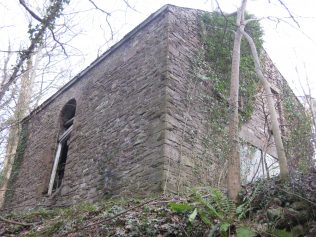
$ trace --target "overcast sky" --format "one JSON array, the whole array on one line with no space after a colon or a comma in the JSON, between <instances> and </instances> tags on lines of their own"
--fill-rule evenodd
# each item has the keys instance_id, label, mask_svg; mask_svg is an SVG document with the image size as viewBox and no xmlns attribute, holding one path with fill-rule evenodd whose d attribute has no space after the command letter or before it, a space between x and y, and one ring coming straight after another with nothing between
<instances>
[{"instance_id":1,"label":"overcast sky","mask_svg":"<svg viewBox=\"0 0 316 237\"><path fill-rule=\"evenodd\" d=\"M315 13L316 5L316 0L283 0L300 25L300 29L291 19L285 18L290 24L281 23L277 24L269 20L260 20L265 29L264 46L270 56L281 72L290 84L297 94L302 94L298 81L299 77L303 82L308 77L311 87L313 96L316 97L316 65L315 61L316 49L316 17ZM127 9L123 0L94 0L97 5L113 13L110 19L115 35L113 41L106 43L109 38L109 29L104 26L104 15L93 12L85 14L81 14L81 18L76 27L83 33L71 42L85 55L85 59L80 59L78 63L77 73L84 69L88 65L99 55L104 52L107 48L120 39L151 14L167 3L179 6L202 9L209 11L216 8L216 0L129 0L130 5L136 10ZM27 20L28 16L19 4L18 0L0 0L0 17L1 25L6 27L0 29L0 41L3 48L10 38L13 47L17 47L16 43L28 45L24 39L27 31ZM248 0L247 10L258 17L277 16L283 18L289 16L286 10L280 5L279 0ZM73 0L66 11L70 12L92 8L88 0L83 0L77 1ZM230 12L235 11L239 5L240 0L218 0L223 11ZM26 2L35 4L45 0L25 0Z\"/></svg>"},{"instance_id":2,"label":"overcast sky","mask_svg":"<svg viewBox=\"0 0 316 237\"><path fill-rule=\"evenodd\" d=\"M287 11L280 4L278 0L248 0L247 10L255 15L259 18L270 16L276 16L285 19L288 23L277 23L270 20L260 20L265 30L265 42L264 46L270 56L281 72L291 85L297 94L302 94L298 81L299 77L303 82L308 77L314 97L316 97L316 62L315 58L316 54L316 0L283 0L299 24L300 29L295 22L288 19L289 15ZM138 9L142 14L133 13L136 20L141 14L146 16L163 5L169 3L182 6L201 9L209 11L217 7L216 1L194 0L145 0L139 0L135 2L135 9ZM228 12L232 12L236 10L239 5L240 0L218 0L223 11Z\"/></svg>"}]
</instances>

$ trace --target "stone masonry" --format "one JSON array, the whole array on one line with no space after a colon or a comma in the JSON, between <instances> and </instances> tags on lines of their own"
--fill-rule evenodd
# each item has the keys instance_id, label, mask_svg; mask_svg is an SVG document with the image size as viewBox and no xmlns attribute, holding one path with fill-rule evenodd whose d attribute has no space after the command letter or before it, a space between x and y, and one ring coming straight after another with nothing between
<instances>
[{"instance_id":1,"label":"stone masonry","mask_svg":"<svg viewBox=\"0 0 316 237\"><path fill-rule=\"evenodd\" d=\"M153 193L184 191L188 187L221 183L222 175L215 158L204 142L209 130L207 108L211 105L205 101L201 95L210 93L209 85L204 81L196 79L193 64L199 50L202 46L200 24L201 11L167 5L156 12L132 31L34 111L23 122L25 141L22 154L17 156L15 169L10 181L10 191L6 193L5 208L23 209L43 205L52 206L69 205L82 201L95 201L105 197L121 195L147 195ZM68 153L61 185L51 196L47 194L57 148L58 138L61 134L61 111L72 98L76 101L76 109L71 133L68 143ZM251 144L262 149L263 139L256 129L262 130L263 123L258 107L252 119L241 129L241 137ZM276 73L272 80L283 80L280 74ZM269 151L272 156L276 156L273 146Z\"/></svg>"}]
</instances>

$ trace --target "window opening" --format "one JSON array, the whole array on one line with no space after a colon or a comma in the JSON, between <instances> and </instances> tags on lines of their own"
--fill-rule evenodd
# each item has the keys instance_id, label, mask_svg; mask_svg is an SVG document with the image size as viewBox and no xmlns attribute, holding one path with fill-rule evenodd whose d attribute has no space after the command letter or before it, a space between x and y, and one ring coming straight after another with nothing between
<instances>
[{"instance_id":1,"label":"window opening","mask_svg":"<svg viewBox=\"0 0 316 237\"><path fill-rule=\"evenodd\" d=\"M64 107L61 112L60 120L61 122L61 126L60 131L61 135L59 136L58 141L57 149L55 157L48 190L48 195L50 195L54 192L61 186L65 171L68 154L69 144L69 140L73 126L76 108L76 101L73 99L68 102Z\"/></svg>"},{"instance_id":2,"label":"window opening","mask_svg":"<svg viewBox=\"0 0 316 237\"><path fill-rule=\"evenodd\" d=\"M66 164L68 149L68 141L67 139L61 147L61 151L59 160L57 168L55 177L52 191L54 192L55 190L61 186L61 183L64 176L64 173Z\"/></svg>"},{"instance_id":3,"label":"window opening","mask_svg":"<svg viewBox=\"0 0 316 237\"><path fill-rule=\"evenodd\" d=\"M276 158L267 153L268 152L251 145L247 143L240 144L241 173L241 178L242 184L250 183L261 178L266 178L275 176L279 174L279 166Z\"/></svg>"}]
</instances>

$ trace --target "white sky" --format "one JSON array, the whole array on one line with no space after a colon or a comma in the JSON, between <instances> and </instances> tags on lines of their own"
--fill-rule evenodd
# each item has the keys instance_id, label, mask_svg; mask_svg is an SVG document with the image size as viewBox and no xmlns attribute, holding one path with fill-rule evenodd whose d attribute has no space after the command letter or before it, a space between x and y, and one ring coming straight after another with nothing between
<instances>
[{"instance_id":1,"label":"white sky","mask_svg":"<svg viewBox=\"0 0 316 237\"><path fill-rule=\"evenodd\" d=\"M316 0L283 0L287 5L293 15L296 16L301 28L298 30L294 22L289 19L286 20L291 24L279 23L276 27L276 23L265 19L261 21L265 29L264 46L272 59L280 71L290 84L297 94L302 94L298 80L305 81L306 76L308 78L311 86L313 96L316 97L316 65L315 61L316 51L316 32L315 28L316 24ZM114 40L107 44L105 43L109 38L109 29L104 26L104 15L95 11L89 14L81 13L81 18L76 22L72 30L79 29L82 33L79 37L75 38L71 43L85 55L84 59L77 57L78 62L73 63L78 67L76 73L81 71L110 46L121 38L150 15L165 4L169 3L174 5L201 9L210 11L216 7L216 0L129 0L130 5L134 7L137 11L129 10L125 11L125 6L123 0L114 0L110 1L98 0L94 0L97 5L108 11L113 12L110 21L115 33ZM27 29L27 15L18 2L18 0L0 0L0 26L8 26L4 28L0 28L0 49L5 51L7 42L10 39L12 46L17 48L21 45L27 45L27 41L24 41ZM287 13L277 0L248 0L247 10L259 17L273 16L284 17L288 17ZM241 1L237 0L218 0L223 11L228 12L235 11ZM78 1L72 0L67 12L72 12L74 8L76 11L92 8L88 0L84 0ZM26 0L26 2L34 5L44 0Z\"/></svg>"},{"instance_id":2,"label":"white sky","mask_svg":"<svg viewBox=\"0 0 316 237\"><path fill-rule=\"evenodd\" d=\"M316 97L316 82L315 78L316 74L316 0L283 0L293 15L297 17L296 19L300 26L300 30L292 20L286 19L290 24L280 23L278 25L270 20L262 20L261 22L265 30L265 34L264 38L265 42L264 46L270 56L284 77L285 77L297 94L302 94L301 87L297 80L305 81L306 77L308 78L312 91L313 96ZM216 1L198 0L145 0L138 0L135 4L135 9L139 10L143 15L147 15L154 11L166 3L182 6L201 9L209 11L216 7ZM270 16L287 17L289 16L286 10L279 4L278 0L248 0L247 11L257 16L258 18ZM226 12L232 12L236 10L240 2L239 0L218 0L222 10ZM134 13L135 19L140 16Z\"/></svg>"}]
</instances>

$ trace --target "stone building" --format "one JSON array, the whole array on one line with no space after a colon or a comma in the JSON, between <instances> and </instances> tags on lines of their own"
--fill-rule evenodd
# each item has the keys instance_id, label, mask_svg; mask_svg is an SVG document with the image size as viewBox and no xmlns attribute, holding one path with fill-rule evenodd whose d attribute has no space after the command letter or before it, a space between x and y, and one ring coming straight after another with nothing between
<instances>
[{"instance_id":1,"label":"stone building","mask_svg":"<svg viewBox=\"0 0 316 237\"><path fill-rule=\"evenodd\" d=\"M176 193L189 187L205 185L225 185L225 161L217 157L208 140L212 134L209 123L210 110L214 102L205 99L208 95L217 100L210 90L210 83L197 77L194 67L194 61L202 44L200 22L202 11L166 5L148 18L117 43L24 119L20 142L5 201L5 208L27 208L39 205L69 205L83 200L94 201L106 197L121 195L143 195L162 192L171 192ZM255 110L251 119L242 127L240 135L244 143L258 151L266 147L265 151L272 157L276 157L274 145L267 146L265 139L266 128L262 113L260 103L256 103ZM279 92L280 85L287 83L266 56L267 72L275 92Z\"/></svg>"}]
</instances>

